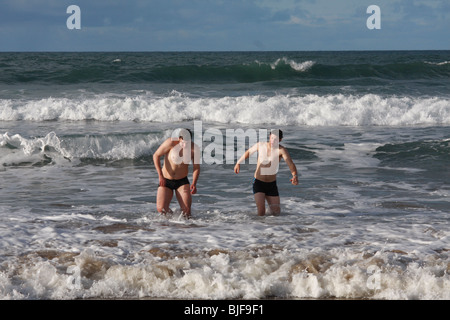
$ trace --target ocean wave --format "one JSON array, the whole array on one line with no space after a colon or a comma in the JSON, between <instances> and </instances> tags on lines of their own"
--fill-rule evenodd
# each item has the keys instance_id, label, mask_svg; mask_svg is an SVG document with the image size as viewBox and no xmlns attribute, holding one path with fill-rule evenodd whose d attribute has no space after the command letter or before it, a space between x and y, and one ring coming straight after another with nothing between
<instances>
[{"instance_id":1,"label":"ocean wave","mask_svg":"<svg viewBox=\"0 0 450 320\"><path fill-rule=\"evenodd\" d=\"M41 166L51 164L66 164L75 160L78 164L81 161L111 161L131 159L132 160L150 156L163 139L170 136L170 131L159 133L139 133L125 134L58 136L55 132L51 132L42 137L24 137L19 134L10 135L8 132L0 135L0 163L4 166Z\"/></svg>"},{"instance_id":2,"label":"ocean wave","mask_svg":"<svg viewBox=\"0 0 450 320\"><path fill-rule=\"evenodd\" d=\"M428 64L440 66L450 64L450 61L437 62L433 62L425 61L426 64Z\"/></svg>"},{"instance_id":3,"label":"ocean wave","mask_svg":"<svg viewBox=\"0 0 450 320\"><path fill-rule=\"evenodd\" d=\"M206 64L200 65L159 66L150 70L134 72L129 75L138 79L144 79L152 81L179 82L193 81L200 82L231 82L246 83L266 81L290 79L295 79L299 74L310 70L314 65L315 61L307 61L299 62L283 57L277 59L273 62L263 62L256 60L252 63L241 63L221 65L210 65Z\"/></svg>"},{"instance_id":4,"label":"ocean wave","mask_svg":"<svg viewBox=\"0 0 450 320\"><path fill-rule=\"evenodd\" d=\"M4 166L26 166L30 165L35 166L43 166L54 162L54 155L61 159L69 160L72 155L62 147L60 138L53 132L51 132L44 137L26 138L23 137L19 134L9 135L7 132L0 136L0 163Z\"/></svg>"},{"instance_id":5,"label":"ocean wave","mask_svg":"<svg viewBox=\"0 0 450 320\"><path fill-rule=\"evenodd\" d=\"M81 64L70 67L66 65L59 66L53 64L49 67L43 67L42 65L30 66L24 71L19 71L6 65L0 77L0 83L10 84L19 83L47 83L60 84L103 83L129 83L170 82L178 83L191 82L211 82L226 83L231 82L246 83L276 80L293 79L301 73L308 71L316 63L312 61L298 61L282 57L270 62L261 62L257 60L251 63L236 61L225 63L221 61L211 63L171 63L157 64L147 61L148 64L133 64L118 58L111 61L87 61Z\"/></svg>"},{"instance_id":6,"label":"ocean wave","mask_svg":"<svg viewBox=\"0 0 450 320\"><path fill-rule=\"evenodd\" d=\"M42 166L52 164L68 164L72 165L85 164L113 163L117 161L129 160L147 164L152 161L152 155L159 145L173 133L173 129L166 129L158 132L148 133L122 133L71 135L58 135L54 132L47 133L41 137L25 137L18 134L11 135L7 132L0 136L0 165L7 166ZM354 168L381 167L390 167L401 168L408 166L417 170L441 167L445 171L446 167L450 160L450 148L449 139L442 140L418 141L382 144L378 143L352 144L347 143L339 148L318 148L313 151L292 150L292 155L304 160L319 159L324 163L332 163L336 158ZM201 150L205 151L210 142L208 139L200 144ZM207 155L203 154L203 163L210 163ZM226 136L226 129L221 133ZM192 132L197 136L198 132Z\"/></svg>"},{"instance_id":7,"label":"ocean wave","mask_svg":"<svg viewBox=\"0 0 450 320\"><path fill-rule=\"evenodd\" d=\"M338 94L321 96L312 94L301 96L278 95L274 96L266 96L262 95L212 98L186 96L176 92L165 96L157 96L145 94L132 97L128 96L104 95L86 99L48 98L37 100L0 100L0 121L18 121L22 120L33 121L63 120L78 121L90 120L107 121L137 121L166 123L195 120L222 123L237 123L253 125L265 124L321 126L404 126L427 125L450 125L450 100L442 97L401 97L393 96L385 97L373 94L359 96Z\"/></svg>"},{"instance_id":8,"label":"ocean wave","mask_svg":"<svg viewBox=\"0 0 450 320\"><path fill-rule=\"evenodd\" d=\"M13 64L10 59L0 57L0 84L56 84L61 85L91 83L137 83L247 83L277 81L289 81L301 85L308 85L305 81L312 81L312 86L320 86L322 81L344 81L363 78L367 81L430 79L444 79L450 76L447 60L418 59L386 60L376 61L363 56L358 60L341 60L336 56L330 56L325 60L320 54L301 57L282 53L264 54L228 54L224 53L211 56L207 53L195 55L157 54L140 56L129 54L119 58L108 55L93 55L87 54L76 57L61 54L36 56L28 60L26 55L18 57L24 60Z\"/></svg>"},{"instance_id":9,"label":"ocean wave","mask_svg":"<svg viewBox=\"0 0 450 320\"><path fill-rule=\"evenodd\" d=\"M271 63L265 63L258 61L260 60L255 60L255 64L256 63L261 66L265 66L269 65L270 66L272 70L276 70L278 68L283 68L284 66L288 66L292 69L299 72L303 72L307 71L312 68L315 64L317 62L309 60L302 62L296 62L295 60L286 58L287 57L282 57L284 58L278 58L275 62Z\"/></svg>"},{"instance_id":10,"label":"ocean wave","mask_svg":"<svg viewBox=\"0 0 450 320\"><path fill-rule=\"evenodd\" d=\"M449 299L449 292L445 289L448 285L447 262L433 253L421 265L416 258L400 250L380 252L352 252L348 250L337 250L326 252L322 250L309 251L303 250L294 255L287 252L267 249L240 251L217 249L198 253L190 251L182 253L165 248L147 246L132 257L138 261L119 263L101 256L90 249L80 252L69 252L47 249L24 254L18 262L9 262L11 272L0 272L0 297L4 299L41 299L138 298L199 299L232 299L301 298L324 299L329 298L372 299ZM111 246L117 246L113 240ZM13 273L17 275L14 280Z\"/></svg>"},{"instance_id":11,"label":"ocean wave","mask_svg":"<svg viewBox=\"0 0 450 320\"><path fill-rule=\"evenodd\" d=\"M400 143L390 143L377 147L375 151L374 157L377 158L382 166L396 167L413 166L417 168L429 169L431 166L434 170L442 166L442 174L445 175L446 169L450 163L450 143L448 138L443 140L432 140L416 141Z\"/></svg>"}]
</instances>

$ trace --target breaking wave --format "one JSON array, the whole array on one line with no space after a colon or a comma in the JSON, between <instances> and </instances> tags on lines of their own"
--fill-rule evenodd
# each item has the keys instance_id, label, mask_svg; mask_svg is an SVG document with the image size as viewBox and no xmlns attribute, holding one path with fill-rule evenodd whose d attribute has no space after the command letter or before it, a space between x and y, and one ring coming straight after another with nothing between
<instances>
[{"instance_id":1,"label":"breaking wave","mask_svg":"<svg viewBox=\"0 0 450 320\"><path fill-rule=\"evenodd\" d=\"M132 97L102 96L81 100L62 98L48 98L37 100L0 100L0 121L38 121L59 120L82 121L86 120L109 121L177 122L181 121L198 120L222 123L238 123L255 125L262 124L324 126L403 126L426 125L450 125L450 99L434 97L385 97L373 94L359 96L342 94L321 96L311 94L303 96L278 95L269 97L264 95L210 98L188 97L176 92L166 96L140 95Z\"/></svg>"}]
</instances>

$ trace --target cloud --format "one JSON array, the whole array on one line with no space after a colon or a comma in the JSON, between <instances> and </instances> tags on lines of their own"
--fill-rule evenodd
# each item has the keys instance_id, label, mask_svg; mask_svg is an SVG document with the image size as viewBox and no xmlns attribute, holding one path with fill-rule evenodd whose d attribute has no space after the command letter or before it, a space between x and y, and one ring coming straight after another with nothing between
<instances>
[{"instance_id":1,"label":"cloud","mask_svg":"<svg viewBox=\"0 0 450 320\"><path fill-rule=\"evenodd\" d=\"M439 0L431 1L433 0L423 1L419 0L411 1L400 0L394 8L400 12L401 12L402 20L407 23L411 23L423 26L426 25L430 26L439 23L446 23L449 27L450 15L450 3L447 1Z\"/></svg>"},{"instance_id":2,"label":"cloud","mask_svg":"<svg viewBox=\"0 0 450 320\"><path fill-rule=\"evenodd\" d=\"M367 43L374 43L376 49L389 49L414 44L418 49L425 38L431 48L436 47L442 48L446 42L450 18L450 5L447 0L376 0L382 11L382 30L369 33L366 27L366 9L369 3L364 4L359 0L281 0L277 1L267 0L127 0L42 0L38 1L20 0L3 0L0 5L0 50L201 50L321 50L349 48L356 49L363 47L367 49ZM76 3L81 9L81 30L70 30L66 29L67 7ZM370 39L377 38L376 43Z\"/></svg>"}]
</instances>

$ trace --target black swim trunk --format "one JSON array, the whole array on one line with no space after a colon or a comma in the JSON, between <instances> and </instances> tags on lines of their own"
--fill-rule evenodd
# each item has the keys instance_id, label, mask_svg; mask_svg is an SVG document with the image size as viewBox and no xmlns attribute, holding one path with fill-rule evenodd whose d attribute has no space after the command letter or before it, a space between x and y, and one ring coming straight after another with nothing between
<instances>
[{"instance_id":1,"label":"black swim trunk","mask_svg":"<svg viewBox=\"0 0 450 320\"><path fill-rule=\"evenodd\" d=\"M279 196L278 190L277 186L276 181L270 182L264 182L254 178L253 185L253 193L263 192L265 195L270 196Z\"/></svg>"},{"instance_id":2,"label":"black swim trunk","mask_svg":"<svg viewBox=\"0 0 450 320\"><path fill-rule=\"evenodd\" d=\"M166 187L172 190L176 190L180 187L186 184L190 184L190 183L187 177L183 177L185 178L174 180L173 180L165 178L165 187Z\"/></svg>"}]
</instances>

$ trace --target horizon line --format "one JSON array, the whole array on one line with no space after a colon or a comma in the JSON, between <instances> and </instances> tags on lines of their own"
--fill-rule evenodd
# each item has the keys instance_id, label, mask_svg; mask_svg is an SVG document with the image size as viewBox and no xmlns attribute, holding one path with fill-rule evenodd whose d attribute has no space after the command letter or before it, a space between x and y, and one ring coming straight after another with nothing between
<instances>
[{"instance_id":1,"label":"horizon line","mask_svg":"<svg viewBox=\"0 0 450 320\"><path fill-rule=\"evenodd\" d=\"M450 47L449 49L359 49L337 50L82 50L78 51L74 50L73 51L67 50L3 50L5 51L0 50L0 53L254 53L287 52L384 52L391 51L389 52L424 51L450 51Z\"/></svg>"}]
</instances>

